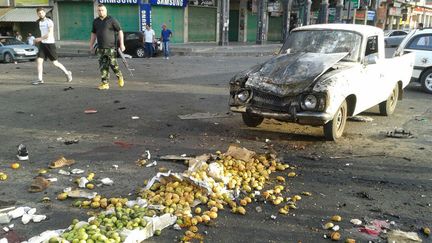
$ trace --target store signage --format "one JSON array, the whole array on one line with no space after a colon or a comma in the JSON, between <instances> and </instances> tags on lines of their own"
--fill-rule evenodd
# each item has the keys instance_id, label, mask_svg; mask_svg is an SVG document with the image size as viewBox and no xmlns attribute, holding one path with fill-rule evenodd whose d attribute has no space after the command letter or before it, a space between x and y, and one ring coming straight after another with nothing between
<instances>
[{"instance_id":1,"label":"store signage","mask_svg":"<svg viewBox=\"0 0 432 243\"><path fill-rule=\"evenodd\" d=\"M140 30L143 31L145 30L145 27L148 23L151 27L151 5L149 4L140 4Z\"/></svg>"},{"instance_id":2,"label":"store signage","mask_svg":"<svg viewBox=\"0 0 432 243\"><path fill-rule=\"evenodd\" d=\"M98 0L98 3L103 4L138 4L138 0Z\"/></svg>"},{"instance_id":3,"label":"store signage","mask_svg":"<svg viewBox=\"0 0 432 243\"><path fill-rule=\"evenodd\" d=\"M213 6L215 5L214 0L189 0L189 5L204 6Z\"/></svg>"},{"instance_id":4,"label":"store signage","mask_svg":"<svg viewBox=\"0 0 432 243\"><path fill-rule=\"evenodd\" d=\"M174 7L186 7L188 2L187 0L149 0L150 4L155 5L173 6Z\"/></svg>"},{"instance_id":5,"label":"store signage","mask_svg":"<svg viewBox=\"0 0 432 243\"><path fill-rule=\"evenodd\" d=\"M15 0L15 6L21 6L19 7L30 6L49 6L49 1L47 0Z\"/></svg>"}]
</instances>

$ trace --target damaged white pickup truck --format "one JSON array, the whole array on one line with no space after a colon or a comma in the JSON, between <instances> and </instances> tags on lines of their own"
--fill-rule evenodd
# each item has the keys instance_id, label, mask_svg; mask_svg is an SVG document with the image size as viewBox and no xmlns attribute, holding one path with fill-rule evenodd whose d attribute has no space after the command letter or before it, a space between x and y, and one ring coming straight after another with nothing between
<instances>
[{"instance_id":1,"label":"damaged white pickup truck","mask_svg":"<svg viewBox=\"0 0 432 243\"><path fill-rule=\"evenodd\" d=\"M325 24L300 27L293 30L281 49L278 55L264 63L255 66L234 76L230 81L230 109L235 112L241 112L244 123L248 126L255 127L261 124L264 118L271 118L281 121L293 122L306 125L323 126L324 135L327 140L336 140L342 136L348 116L353 116L379 104L380 115L391 115L394 111L398 100L402 98L403 90L409 82L413 69L414 55L409 54L389 59L385 58L383 30L370 26L346 24Z\"/></svg>"}]
</instances>

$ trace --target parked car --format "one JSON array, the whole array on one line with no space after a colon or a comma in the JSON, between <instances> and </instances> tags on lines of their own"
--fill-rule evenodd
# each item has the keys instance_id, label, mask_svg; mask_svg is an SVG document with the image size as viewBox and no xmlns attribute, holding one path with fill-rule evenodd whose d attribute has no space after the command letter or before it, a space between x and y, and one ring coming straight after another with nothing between
<instances>
[{"instance_id":1,"label":"parked car","mask_svg":"<svg viewBox=\"0 0 432 243\"><path fill-rule=\"evenodd\" d=\"M385 58L384 38L383 31L378 28L370 26L346 24L324 24L304 26L294 29L284 44L278 55L263 63L255 66L234 76L230 81L230 98L229 103L231 111L242 113L243 122L248 126L255 127L261 124L264 118L272 118L277 120L315 126L323 126L324 135L327 140L336 140L342 136L348 116L354 116L378 104L380 114L387 116L392 114L395 110L397 103L402 97L404 87L408 84L413 70L414 54L408 54L388 59Z\"/></svg>"},{"instance_id":2,"label":"parked car","mask_svg":"<svg viewBox=\"0 0 432 243\"><path fill-rule=\"evenodd\" d=\"M24 43L25 42L20 41L14 37L6 36L0 36L0 60L6 63L10 63L15 61L28 60L35 60L37 56L38 50L36 46L29 45Z\"/></svg>"},{"instance_id":3,"label":"parked car","mask_svg":"<svg viewBox=\"0 0 432 243\"><path fill-rule=\"evenodd\" d=\"M143 39L144 39L144 35L143 33L138 31L139 32L124 32L125 46L126 48L125 53L140 58L145 57L145 51ZM161 38L156 38L156 43L154 43L154 56L156 56L160 54L162 50L162 45L160 39Z\"/></svg>"},{"instance_id":4,"label":"parked car","mask_svg":"<svg viewBox=\"0 0 432 243\"><path fill-rule=\"evenodd\" d=\"M409 33L409 34L403 41L395 52L394 56L399 56L403 55L407 53L414 53L415 55L414 70L412 74L412 80L415 81L420 82L422 87L425 92L432 94L432 29L417 29Z\"/></svg>"},{"instance_id":5,"label":"parked car","mask_svg":"<svg viewBox=\"0 0 432 243\"><path fill-rule=\"evenodd\" d=\"M384 31L384 37L385 47L397 47L407 35L410 32L403 30L388 30Z\"/></svg>"}]
</instances>

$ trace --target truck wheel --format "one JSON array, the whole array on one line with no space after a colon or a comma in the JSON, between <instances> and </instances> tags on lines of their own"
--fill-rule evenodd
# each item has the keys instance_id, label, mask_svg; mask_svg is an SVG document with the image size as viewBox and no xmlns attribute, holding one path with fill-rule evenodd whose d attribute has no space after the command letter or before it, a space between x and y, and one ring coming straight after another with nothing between
<instances>
[{"instance_id":1,"label":"truck wheel","mask_svg":"<svg viewBox=\"0 0 432 243\"><path fill-rule=\"evenodd\" d=\"M244 124L248 126L249 127L255 127L259 125L263 122L264 118L259 116L254 115L247 113L242 113L242 117Z\"/></svg>"},{"instance_id":2,"label":"truck wheel","mask_svg":"<svg viewBox=\"0 0 432 243\"><path fill-rule=\"evenodd\" d=\"M13 56L9 53L5 53L4 56L4 62L6 63L10 63L14 61L13 58Z\"/></svg>"},{"instance_id":3,"label":"truck wheel","mask_svg":"<svg viewBox=\"0 0 432 243\"><path fill-rule=\"evenodd\" d=\"M429 69L423 74L420 81L423 89L424 89L425 92L430 93L432 94L432 69Z\"/></svg>"},{"instance_id":4,"label":"truck wheel","mask_svg":"<svg viewBox=\"0 0 432 243\"><path fill-rule=\"evenodd\" d=\"M135 51L136 56L139 58L143 58L145 56L145 52L144 48L140 47L138 47Z\"/></svg>"},{"instance_id":5,"label":"truck wheel","mask_svg":"<svg viewBox=\"0 0 432 243\"><path fill-rule=\"evenodd\" d=\"M379 110L381 115L386 116L392 115L394 112L395 111L398 99L399 92L398 85L396 85L396 86L392 91L392 92L386 101L381 102L379 105Z\"/></svg>"},{"instance_id":6,"label":"truck wheel","mask_svg":"<svg viewBox=\"0 0 432 243\"><path fill-rule=\"evenodd\" d=\"M343 134L346 123L347 117L347 105L346 101L343 101L343 102L338 109L332 120L327 123L323 126L324 134L325 138L330 141L334 141L341 137Z\"/></svg>"}]
</instances>

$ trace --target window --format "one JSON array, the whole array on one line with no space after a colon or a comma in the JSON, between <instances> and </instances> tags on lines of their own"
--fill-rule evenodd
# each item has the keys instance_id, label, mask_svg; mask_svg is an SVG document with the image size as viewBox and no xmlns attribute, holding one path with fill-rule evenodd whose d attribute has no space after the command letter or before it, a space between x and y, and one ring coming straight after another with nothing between
<instances>
[{"instance_id":1,"label":"window","mask_svg":"<svg viewBox=\"0 0 432 243\"><path fill-rule=\"evenodd\" d=\"M373 54L377 54L378 52L378 36L372 36L368 38L366 46L365 56L367 56Z\"/></svg>"},{"instance_id":2,"label":"window","mask_svg":"<svg viewBox=\"0 0 432 243\"><path fill-rule=\"evenodd\" d=\"M402 31L397 31L393 32L390 36L402 36L407 35L407 33Z\"/></svg>"},{"instance_id":3,"label":"window","mask_svg":"<svg viewBox=\"0 0 432 243\"><path fill-rule=\"evenodd\" d=\"M427 34L425 35L419 35L413 38L407 46L407 49L426 50L432 50L432 36L431 34Z\"/></svg>"}]
</instances>

